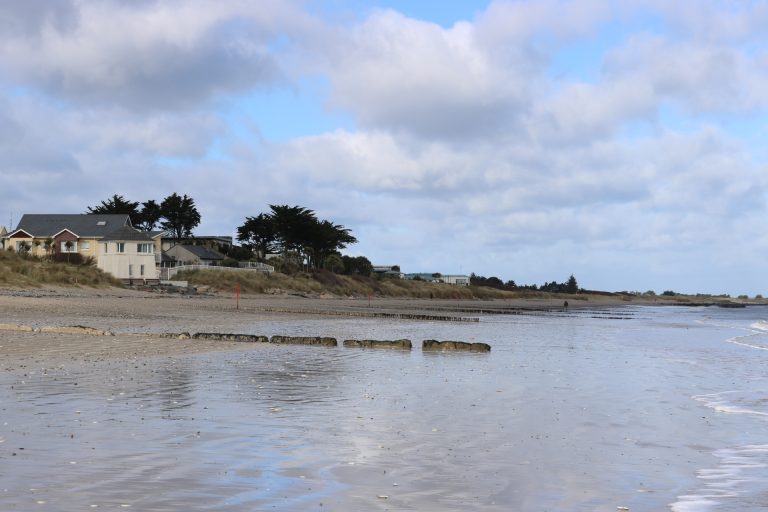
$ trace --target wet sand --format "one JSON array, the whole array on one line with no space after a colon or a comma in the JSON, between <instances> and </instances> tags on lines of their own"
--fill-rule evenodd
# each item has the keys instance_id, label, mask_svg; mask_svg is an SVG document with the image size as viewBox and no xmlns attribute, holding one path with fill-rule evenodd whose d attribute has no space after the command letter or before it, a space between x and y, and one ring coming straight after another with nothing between
<instances>
[{"instance_id":1,"label":"wet sand","mask_svg":"<svg viewBox=\"0 0 768 512\"><path fill-rule=\"evenodd\" d=\"M261 510L541 511L546 510L721 510L689 505L705 501L713 483L728 490L722 510L752 510L742 505L765 490L742 482L762 482L763 454L751 452L736 476L712 477L706 470L719 467L722 453L739 453L761 443L761 415L720 415L696 397L729 391L732 381L757 382L764 370L742 346L724 341L733 331L719 326L741 312L720 310L722 318L706 327L702 310L574 308L566 315L554 304L512 304L496 301L372 301L374 310L476 315L479 310L496 309L479 323L372 319L322 314L368 310L367 300L245 297L236 310L231 296L163 296L127 290L38 290L0 293L0 322L35 327L81 325L112 331L113 336L0 331L0 510ZM232 332L384 339L455 339L491 343L491 354L435 354L419 351L390 351L161 338L152 332ZM527 306L530 316L508 314L510 308Z\"/></svg>"},{"instance_id":2,"label":"wet sand","mask_svg":"<svg viewBox=\"0 0 768 512\"><path fill-rule=\"evenodd\" d=\"M239 304L232 294L214 294L186 295L151 293L127 289L45 288L28 290L0 290L0 322L24 324L37 328L48 325L84 325L119 333L146 332L237 332L232 330L259 320L289 316L306 318L313 317L376 314L403 314L439 317L459 317L476 318L481 314L508 313L519 311L563 311L563 299L465 300L442 300L375 298L370 301L366 298L309 298L297 296L250 295L240 297ZM570 300L569 310L627 305L626 301L614 297L591 296L582 300Z\"/></svg>"}]
</instances>

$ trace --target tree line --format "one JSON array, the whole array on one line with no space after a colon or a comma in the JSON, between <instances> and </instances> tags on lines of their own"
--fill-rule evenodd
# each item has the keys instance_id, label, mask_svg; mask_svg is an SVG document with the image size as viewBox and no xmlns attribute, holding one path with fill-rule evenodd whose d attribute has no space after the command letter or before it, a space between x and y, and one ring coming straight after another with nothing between
<instances>
[{"instance_id":1,"label":"tree line","mask_svg":"<svg viewBox=\"0 0 768 512\"><path fill-rule=\"evenodd\" d=\"M353 257L341 255L340 250L357 242L350 229L330 221L318 218L313 210L301 206L269 205L269 211L245 218L245 222L237 228L237 240L241 243L240 247L219 247L231 260L246 260L254 258L264 261L268 254L280 254L282 261L276 262L286 269L295 267L324 268L340 273L370 275L372 268L370 261L363 256ZM199 225L201 217L192 198L174 193L159 202L152 200L142 202L129 200L119 194L115 194L98 205L87 208L87 214L129 214L132 225L140 230L151 231L157 228L170 232L172 237L177 239L192 237L193 229Z\"/></svg>"},{"instance_id":2,"label":"tree line","mask_svg":"<svg viewBox=\"0 0 768 512\"><path fill-rule=\"evenodd\" d=\"M312 268L321 268L327 266L339 267L339 259L343 267L343 258L338 251L357 242L350 229L327 220L319 219L313 210L304 207L284 205L269 205L270 211L246 218L245 222L237 228L237 239L243 246L253 250L262 260L268 254L281 253L285 259L293 259L300 264L304 264Z\"/></svg>"},{"instance_id":3,"label":"tree line","mask_svg":"<svg viewBox=\"0 0 768 512\"><path fill-rule=\"evenodd\" d=\"M561 283L554 281L545 283L539 286L535 284L529 285L518 285L512 280L505 282L499 278L494 276L486 278L472 273L470 277L470 284L477 286L485 286L505 290L514 290L523 289L553 293L565 293L574 294L580 291L576 278L572 274L565 282Z\"/></svg>"},{"instance_id":4,"label":"tree line","mask_svg":"<svg viewBox=\"0 0 768 512\"><path fill-rule=\"evenodd\" d=\"M201 217L192 198L186 195L180 196L175 192L158 203L154 199L143 202L129 200L120 195L116 194L96 206L87 208L87 214L125 214L129 215L132 225L138 229L145 231L153 231L157 226L170 233L172 237L177 239L191 237L193 230L201 223Z\"/></svg>"}]
</instances>

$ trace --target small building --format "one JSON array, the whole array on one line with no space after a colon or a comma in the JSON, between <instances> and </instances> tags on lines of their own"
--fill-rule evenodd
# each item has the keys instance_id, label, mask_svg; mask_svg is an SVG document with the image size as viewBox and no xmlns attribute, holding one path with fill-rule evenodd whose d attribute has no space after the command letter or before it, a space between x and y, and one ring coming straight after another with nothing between
<instances>
[{"instance_id":1,"label":"small building","mask_svg":"<svg viewBox=\"0 0 768 512\"><path fill-rule=\"evenodd\" d=\"M403 278L403 275L400 271L400 265L372 265L372 271L375 275L398 278Z\"/></svg>"},{"instance_id":2,"label":"small building","mask_svg":"<svg viewBox=\"0 0 768 512\"><path fill-rule=\"evenodd\" d=\"M442 275L440 279L445 283L460 286L470 286L470 276L464 275Z\"/></svg>"},{"instance_id":3,"label":"small building","mask_svg":"<svg viewBox=\"0 0 768 512\"><path fill-rule=\"evenodd\" d=\"M196 265L203 265L208 266L220 264L226 257L217 251L201 245L175 245L164 251L164 259L170 260L167 265L164 260L163 266Z\"/></svg>"},{"instance_id":4,"label":"small building","mask_svg":"<svg viewBox=\"0 0 768 512\"><path fill-rule=\"evenodd\" d=\"M470 276L464 275L445 275L438 273L411 273L403 275L405 279L418 280L437 283L444 283L459 286L470 286Z\"/></svg>"},{"instance_id":5,"label":"small building","mask_svg":"<svg viewBox=\"0 0 768 512\"><path fill-rule=\"evenodd\" d=\"M156 248L156 242L149 233L140 231L129 226L125 226L101 238L98 251L97 266L104 271L124 281L130 282L135 281L158 281L158 273L155 254Z\"/></svg>"}]
</instances>

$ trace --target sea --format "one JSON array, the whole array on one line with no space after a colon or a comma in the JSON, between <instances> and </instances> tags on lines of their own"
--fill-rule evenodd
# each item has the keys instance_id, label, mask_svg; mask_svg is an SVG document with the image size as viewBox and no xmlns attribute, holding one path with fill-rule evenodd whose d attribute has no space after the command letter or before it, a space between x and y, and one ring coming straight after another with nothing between
<instances>
[{"instance_id":1,"label":"sea","mask_svg":"<svg viewBox=\"0 0 768 512\"><path fill-rule=\"evenodd\" d=\"M247 344L233 351L84 362L75 357L54 366L0 372L0 510L9 512L107 510L166 511L618 511L751 511L768 510L768 307L630 307L485 315L477 322L433 322L353 318L253 320L251 334L318 335L347 339L412 339L412 351ZM490 353L422 353L423 339L485 342L493 346Z\"/></svg>"}]
</instances>

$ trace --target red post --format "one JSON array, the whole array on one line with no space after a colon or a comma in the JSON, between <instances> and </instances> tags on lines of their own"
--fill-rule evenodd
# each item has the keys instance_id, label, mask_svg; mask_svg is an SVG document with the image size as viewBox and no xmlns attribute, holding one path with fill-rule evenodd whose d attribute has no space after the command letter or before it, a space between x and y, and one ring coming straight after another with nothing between
<instances>
[{"instance_id":1,"label":"red post","mask_svg":"<svg viewBox=\"0 0 768 512\"><path fill-rule=\"evenodd\" d=\"M236 300L236 309L239 309L239 304L240 286L238 281L235 286Z\"/></svg>"}]
</instances>

